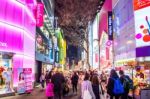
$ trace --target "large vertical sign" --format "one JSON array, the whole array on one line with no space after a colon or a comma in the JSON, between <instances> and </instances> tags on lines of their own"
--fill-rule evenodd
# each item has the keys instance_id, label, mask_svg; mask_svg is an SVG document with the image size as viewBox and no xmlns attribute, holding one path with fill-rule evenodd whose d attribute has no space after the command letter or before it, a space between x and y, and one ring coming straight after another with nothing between
<instances>
[{"instance_id":1,"label":"large vertical sign","mask_svg":"<svg viewBox=\"0 0 150 99\"><path fill-rule=\"evenodd\" d=\"M43 22L44 18L43 20L44 11L44 7L43 3L38 3L37 6L36 20L36 24L38 27L43 26Z\"/></svg>"},{"instance_id":2,"label":"large vertical sign","mask_svg":"<svg viewBox=\"0 0 150 99\"><path fill-rule=\"evenodd\" d=\"M110 10L108 13L108 38L109 40L113 40L113 23L112 20L113 22L112 17L112 12Z\"/></svg>"}]
</instances>

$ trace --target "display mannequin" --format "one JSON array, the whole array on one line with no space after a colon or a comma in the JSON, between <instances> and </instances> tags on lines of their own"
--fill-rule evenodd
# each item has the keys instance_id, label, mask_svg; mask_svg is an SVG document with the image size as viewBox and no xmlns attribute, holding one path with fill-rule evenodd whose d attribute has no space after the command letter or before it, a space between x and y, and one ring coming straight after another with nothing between
<instances>
[{"instance_id":1,"label":"display mannequin","mask_svg":"<svg viewBox=\"0 0 150 99\"><path fill-rule=\"evenodd\" d=\"M4 79L2 75L5 69L2 67L4 66L0 66L0 88L2 88L5 82Z\"/></svg>"}]
</instances>

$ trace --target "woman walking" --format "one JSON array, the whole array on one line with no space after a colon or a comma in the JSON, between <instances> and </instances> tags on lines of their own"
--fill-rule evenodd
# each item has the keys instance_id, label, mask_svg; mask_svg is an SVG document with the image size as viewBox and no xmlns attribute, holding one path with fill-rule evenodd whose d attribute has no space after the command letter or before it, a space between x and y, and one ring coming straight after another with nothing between
<instances>
[{"instance_id":1,"label":"woman walking","mask_svg":"<svg viewBox=\"0 0 150 99\"><path fill-rule=\"evenodd\" d=\"M100 84L97 76L95 74L92 79L92 85L93 91L95 95L96 99L100 99Z\"/></svg>"},{"instance_id":2,"label":"woman walking","mask_svg":"<svg viewBox=\"0 0 150 99\"><path fill-rule=\"evenodd\" d=\"M84 79L84 80L81 85L81 90L82 94L81 95L82 99L96 99L94 94L93 91L91 81L88 79L90 79L90 75L87 73L86 72Z\"/></svg>"}]
</instances>

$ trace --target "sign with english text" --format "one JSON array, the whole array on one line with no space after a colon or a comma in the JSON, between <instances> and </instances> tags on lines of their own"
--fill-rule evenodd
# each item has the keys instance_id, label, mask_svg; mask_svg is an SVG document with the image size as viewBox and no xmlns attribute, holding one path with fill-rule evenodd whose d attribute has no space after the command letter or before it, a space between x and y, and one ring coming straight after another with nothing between
<instances>
[{"instance_id":1,"label":"sign with english text","mask_svg":"<svg viewBox=\"0 0 150 99\"><path fill-rule=\"evenodd\" d=\"M108 38L109 40L113 40L113 23L112 20L113 22L112 17L112 12L110 10L108 13Z\"/></svg>"}]
</instances>

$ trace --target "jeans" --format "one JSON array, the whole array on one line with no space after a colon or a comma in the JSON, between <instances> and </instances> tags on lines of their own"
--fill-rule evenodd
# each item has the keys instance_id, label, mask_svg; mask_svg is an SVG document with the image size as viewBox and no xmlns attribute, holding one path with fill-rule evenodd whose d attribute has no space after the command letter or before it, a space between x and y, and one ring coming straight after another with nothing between
<instances>
[{"instance_id":1,"label":"jeans","mask_svg":"<svg viewBox=\"0 0 150 99\"><path fill-rule=\"evenodd\" d=\"M44 85L44 80L42 80L41 84L42 88L46 87Z\"/></svg>"},{"instance_id":2,"label":"jeans","mask_svg":"<svg viewBox=\"0 0 150 99\"><path fill-rule=\"evenodd\" d=\"M73 92L73 94L76 90L77 93L77 84L72 84Z\"/></svg>"}]
</instances>

